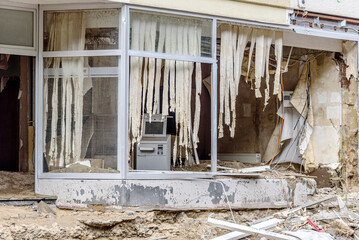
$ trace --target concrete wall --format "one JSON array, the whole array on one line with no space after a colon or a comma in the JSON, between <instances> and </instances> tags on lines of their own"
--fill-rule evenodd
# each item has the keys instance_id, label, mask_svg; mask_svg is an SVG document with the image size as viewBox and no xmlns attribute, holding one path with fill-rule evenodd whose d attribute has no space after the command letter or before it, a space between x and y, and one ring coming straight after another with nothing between
<instances>
[{"instance_id":1,"label":"concrete wall","mask_svg":"<svg viewBox=\"0 0 359 240\"><path fill-rule=\"evenodd\" d=\"M357 57L357 51L358 43L350 41L344 41L343 44L343 52L345 61L348 66L346 70L346 78L350 79L350 83L349 87L343 89L343 150L341 156L341 162L343 165L343 176L348 177L358 176L358 108L357 98L358 96L358 80Z\"/></svg>"},{"instance_id":2,"label":"concrete wall","mask_svg":"<svg viewBox=\"0 0 359 240\"><path fill-rule=\"evenodd\" d=\"M194 1L190 0L165 0L167 1L159 0L74 0L8 0L14 2L32 4L47 4L90 3L111 3L116 2L134 4L144 6L154 7L177 10L234 18L251 20L255 21L280 24L288 24L288 13L287 9L297 9L326 14L359 19L359 5L357 0L326 0L324 5L322 1L314 0L198 0Z\"/></svg>"},{"instance_id":3,"label":"concrete wall","mask_svg":"<svg viewBox=\"0 0 359 240\"><path fill-rule=\"evenodd\" d=\"M290 0L233 0L236 1L246 2L248 3L257 4L268 5L277 7L282 8L286 8L290 7Z\"/></svg>"},{"instance_id":4,"label":"concrete wall","mask_svg":"<svg viewBox=\"0 0 359 240\"><path fill-rule=\"evenodd\" d=\"M290 6L292 9L297 9L304 10L312 12L322 13L327 14L340 16L352 18L359 18L359 4L358 0L327 0L323 1L315 0L289 0L291 1ZM305 2L304 4L300 4L301 2Z\"/></svg>"},{"instance_id":5,"label":"concrete wall","mask_svg":"<svg viewBox=\"0 0 359 240\"><path fill-rule=\"evenodd\" d=\"M340 134L339 130L341 113L340 110L340 95L339 72L332 58L332 54L328 54L327 56L323 55L318 57L316 60L311 62L311 74L312 80L311 84L313 113L314 125L312 138L314 158L317 166L319 164L327 164L339 162Z\"/></svg>"},{"instance_id":6,"label":"concrete wall","mask_svg":"<svg viewBox=\"0 0 359 240\"><path fill-rule=\"evenodd\" d=\"M134 207L162 209L225 209L229 207L228 202L232 208L279 208L287 206L287 199L285 195L281 181L278 179L246 179L226 178L211 180L207 179L189 180L88 180L54 179L39 179L37 185L37 193L49 195L53 195L58 196L57 205L64 207L87 207L87 204L98 204L119 206L126 207ZM282 181L291 201L292 192L286 180Z\"/></svg>"},{"instance_id":7,"label":"concrete wall","mask_svg":"<svg viewBox=\"0 0 359 240\"><path fill-rule=\"evenodd\" d=\"M144 0L115 0L113 1L107 0L35 0L9 0L12 2L17 2L31 4L57 4L66 3L64 4L73 3L112 3L116 2L134 4L144 6L176 10L198 13L233 18L278 24L289 24L287 11L285 7L289 7L289 0L276 0L273 7L271 4L263 5L264 2L269 2L261 0L251 1L217 0L198 0L194 1L190 0L150 0L152 1Z\"/></svg>"}]
</instances>

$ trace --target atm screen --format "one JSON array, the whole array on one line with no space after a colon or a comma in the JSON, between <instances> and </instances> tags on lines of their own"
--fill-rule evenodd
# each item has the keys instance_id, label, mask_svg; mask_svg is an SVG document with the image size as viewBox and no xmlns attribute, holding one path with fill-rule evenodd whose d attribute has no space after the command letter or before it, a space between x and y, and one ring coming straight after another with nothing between
<instances>
[{"instance_id":1,"label":"atm screen","mask_svg":"<svg viewBox=\"0 0 359 240\"><path fill-rule=\"evenodd\" d=\"M163 135L164 127L164 122L157 122L151 121L153 122L147 122L146 120L145 125L145 135Z\"/></svg>"}]
</instances>

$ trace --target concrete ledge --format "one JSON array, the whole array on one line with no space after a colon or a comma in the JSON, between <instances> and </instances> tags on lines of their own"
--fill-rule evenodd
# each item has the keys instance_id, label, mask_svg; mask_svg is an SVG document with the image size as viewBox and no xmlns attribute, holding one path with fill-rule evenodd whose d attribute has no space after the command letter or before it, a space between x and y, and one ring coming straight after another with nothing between
<instances>
[{"instance_id":1,"label":"concrete ledge","mask_svg":"<svg viewBox=\"0 0 359 240\"><path fill-rule=\"evenodd\" d=\"M200 209L227 209L229 206L227 202L227 197L231 207L236 209L247 208L282 208L288 206L287 201L282 184L279 179L233 179L226 178L222 179L218 179L168 180L82 180L60 179L38 179L37 193L57 196L57 205L65 207L87 207L88 204L100 204L113 206L130 207L141 207L155 209L181 210ZM291 202L292 191L289 187L287 181L282 180Z\"/></svg>"}]
</instances>

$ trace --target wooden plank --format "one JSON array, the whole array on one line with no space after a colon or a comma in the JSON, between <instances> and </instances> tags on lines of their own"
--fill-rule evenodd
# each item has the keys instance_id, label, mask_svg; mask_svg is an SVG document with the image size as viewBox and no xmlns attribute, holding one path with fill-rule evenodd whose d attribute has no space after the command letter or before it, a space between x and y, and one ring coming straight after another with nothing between
<instances>
[{"instance_id":1,"label":"wooden plank","mask_svg":"<svg viewBox=\"0 0 359 240\"><path fill-rule=\"evenodd\" d=\"M235 231L230 233L211 239L214 240L235 240L243 238L252 235L250 234L237 231ZM252 228L261 229L265 229L263 230L269 229L276 226L280 223L284 221L285 220L275 218L267 221L252 225L251 226Z\"/></svg>"},{"instance_id":2,"label":"wooden plank","mask_svg":"<svg viewBox=\"0 0 359 240\"><path fill-rule=\"evenodd\" d=\"M29 171L28 160L28 124L29 118L28 114L29 104L28 93L29 89L28 89L30 73L29 68L29 57L25 56L20 56L20 85L18 97L20 106L19 107L19 139L20 143L19 150L19 171Z\"/></svg>"},{"instance_id":3,"label":"wooden plank","mask_svg":"<svg viewBox=\"0 0 359 240\"><path fill-rule=\"evenodd\" d=\"M30 172L34 172L35 168L32 159L33 161L34 147L35 131L34 126L28 126L28 171Z\"/></svg>"},{"instance_id":4,"label":"wooden plank","mask_svg":"<svg viewBox=\"0 0 359 240\"><path fill-rule=\"evenodd\" d=\"M287 240L298 240L297 238L282 234L271 232L266 230L260 229L255 228L237 224L228 222L222 220L218 220L213 218L208 218L208 223L214 226L234 231L239 231L244 233L261 235L262 236L272 239Z\"/></svg>"},{"instance_id":5,"label":"wooden plank","mask_svg":"<svg viewBox=\"0 0 359 240\"><path fill-rule=\"evenodd\" d=\"M238 172L242 173L246 173L261 172L269 171L270 170L270 166L264 165L266 166L262 166L247 168L239 169Z\"/></svg>"}]
</instances>

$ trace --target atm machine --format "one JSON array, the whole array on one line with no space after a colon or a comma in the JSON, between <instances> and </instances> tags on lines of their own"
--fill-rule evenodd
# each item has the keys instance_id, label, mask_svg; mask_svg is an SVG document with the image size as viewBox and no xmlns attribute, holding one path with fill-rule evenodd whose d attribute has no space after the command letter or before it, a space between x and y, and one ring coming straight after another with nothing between
<instances>
[{"instance_id":1,"label":"atm machine","mask_svg":"<svg viewBox=\"0 0 359 240\"><path fill-rule=\"evenodd\" d=\"M159 115L152 115L150 120L148 114L143 117L142 140L137 143L136 150L136 170L160 170L169 171L171 167L171 135L166 135L167 125L167 116Z\"/></svg>"}]
</instances>

